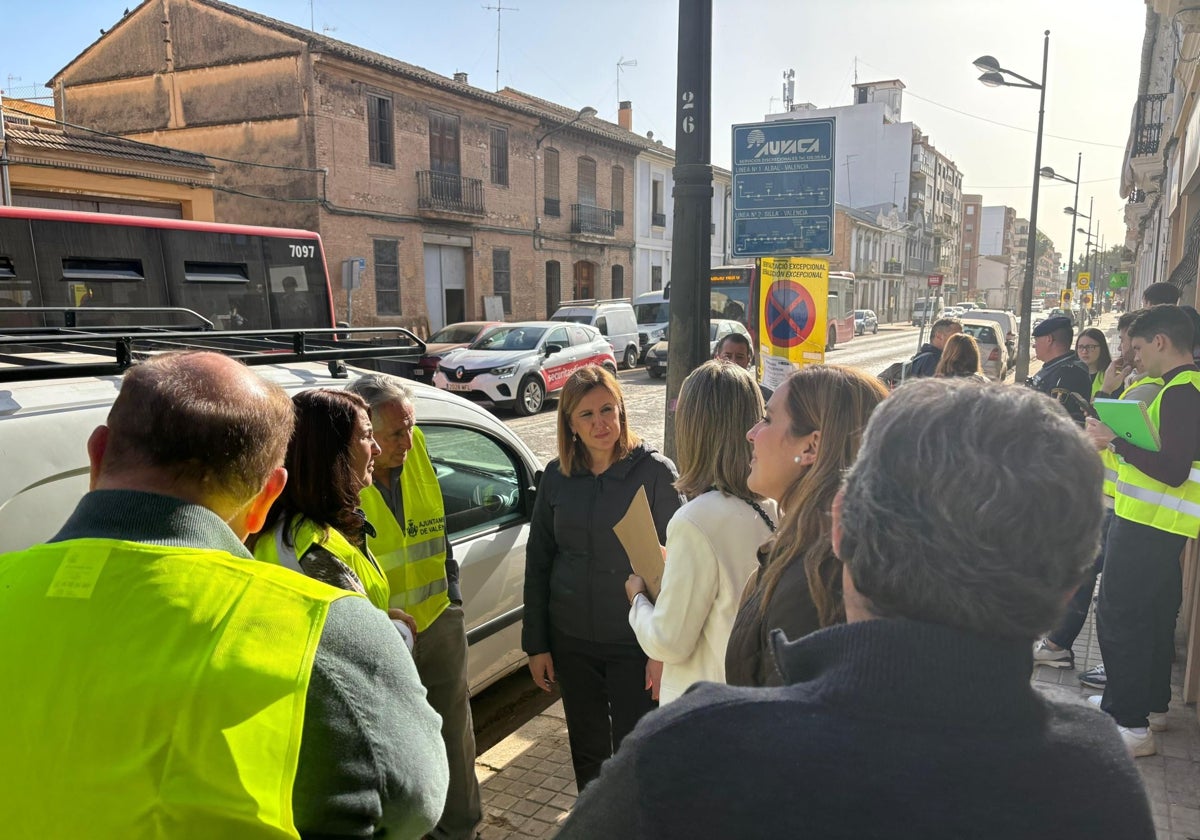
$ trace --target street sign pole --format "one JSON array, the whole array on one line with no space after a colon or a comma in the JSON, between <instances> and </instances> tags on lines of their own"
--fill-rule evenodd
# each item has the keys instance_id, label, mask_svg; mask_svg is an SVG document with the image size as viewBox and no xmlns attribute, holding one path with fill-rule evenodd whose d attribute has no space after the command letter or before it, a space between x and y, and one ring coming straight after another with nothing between
<instances>
[{"instance_id":1,"label":"street sign pole","mask_svg":"<svg viewBox=\"0 0 1200 840\"><path fill-rule=\"evenodd\" d=\"M676 458L674 419L676 401L684 379L709 357L708 325L710 308L709 276L711 245L712 187L711 147L711 80L712 0L679 0L675 165L673 171L674 197L668 361L663 448L668 458Z\"/></svg>"}]
</instances>

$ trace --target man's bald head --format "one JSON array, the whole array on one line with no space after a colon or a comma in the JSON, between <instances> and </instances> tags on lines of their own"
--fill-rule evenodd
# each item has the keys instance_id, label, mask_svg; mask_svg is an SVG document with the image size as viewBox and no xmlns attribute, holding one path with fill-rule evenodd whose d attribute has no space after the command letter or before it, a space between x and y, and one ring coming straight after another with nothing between
<instances>
[{"instance_id":1,"label":"man's bald head","mask_svg":"<svg viewBox=\"0 0 1200 840\"><path fill-rule=\"evenodd\" d=\"M93 467L94 483L113 483L137 490L130 477L143 476L154 486L144 488L199 501L238 505L254 497L283 460L294 425L293 405L282 388L255 375L247 367L223 355L206 351L163 354L131 368L125 375L120 392L108 416L102 456Z\"/></svg>"}]
</instances>

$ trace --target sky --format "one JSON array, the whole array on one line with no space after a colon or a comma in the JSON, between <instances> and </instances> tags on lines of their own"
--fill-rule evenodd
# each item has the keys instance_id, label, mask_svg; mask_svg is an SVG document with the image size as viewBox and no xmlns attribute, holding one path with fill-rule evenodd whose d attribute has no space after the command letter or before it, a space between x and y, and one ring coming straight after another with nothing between
<instances>
[{"instance_id":1,"label":"sky","mask_svg":"<svg viewBox=\"0 0 1200 840\"><path fill-rule=\"evenodd\" d=\"M852 82L899 78L906 84L902 119L914 121L963 172L963 193L982 193L985 205L1012 205L1020 218L1029 218L1039 95L1035 90L983 87L972 64L979 55L994 55L1004 67L1036 80L1041 71L1043 30L1051 31L1042 163L1073 179L1077 155L1083 153L1079 208L1084 213L1094 197L1093 230L1099 230L1108 246L1124 240L1123 202L1117 191L1136 96L1146 8L1141 0L783 0L713 0L712 163L728 168L731 125L761 121L766 113L781 111L782 72L795 69L795 100L825 107L850 104ZM448 75L467 71L471 84L491 90L496 88L497 12L484 6L510 8L500 13L500 83L573 108L596 107L601 117L615 122L618 96L633 102L634 130L674 145L678 4L672 0L388 0L241 0L242 7ZM0 53L0 88L14 96L30 95L94 41L137 0L0 0L4 48ZM1042 180L1038 227L1050 236L1066 259L1072 219L1061 211L1075 199L1072 184ZM1076 254L1082 253L1084 236L1076 235Z\"/></svg>"}]
</instances>

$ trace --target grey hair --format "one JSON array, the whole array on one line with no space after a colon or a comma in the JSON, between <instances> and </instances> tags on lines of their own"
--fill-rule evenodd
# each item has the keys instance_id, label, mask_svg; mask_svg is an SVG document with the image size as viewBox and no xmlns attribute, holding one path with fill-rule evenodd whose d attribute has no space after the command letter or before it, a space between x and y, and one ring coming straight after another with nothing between
<instances>
[{"instance_id":1,"label":"grey hair","mask_svg":"<svg viewBox=\"0 0 1200 840\"><path fill-rule=\"evenodd\" d=\"M900 617L942 624L983 635L1033 639L1056 623L1066 599L1096 557L1102 513L1102 465L1090 443L1053 401L1036 391L957 380L918 380L900 388L873 412L857 460L845 479L838 553L857 589L880 617Z\"/></svg>"},{"instance_id":2,"label":"grey hair","mask_svg":"<svg viewBox=\"0 0 1200 840\"><path fill-rule=\"evenodd\" d=\"M411 405L415 405L415 392L404 380L387 374L371 373L362 376L347 384L346 390L363 398L367 403L371 410L392 402L402 402Z\"/></svg>"},{"instance_id":3,"label":"grey hair","mask_svg":"<svg viewBox=\"0 0 1200 840\"><path fill-rule=\"evenodd\" d=\"M930 328L930 338L932 341L934 337L948 333L956 328L960 332L962 329L962 322L958 318L948 317L943 317L935 321Z\"/></svg>"}]
</instances>

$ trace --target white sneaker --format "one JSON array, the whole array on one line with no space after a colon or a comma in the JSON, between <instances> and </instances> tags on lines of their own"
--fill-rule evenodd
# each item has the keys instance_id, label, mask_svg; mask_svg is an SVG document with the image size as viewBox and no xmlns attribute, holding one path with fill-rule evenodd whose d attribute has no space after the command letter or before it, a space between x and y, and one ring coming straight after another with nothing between
<instances>
[{"instance_id":1,"label":"white sneaker","mask_svg":"<svg viewBox=\"0 0 1200 840\"><path fill-rule=\"evenodd\" d=\"M1148 714L1149 728L1152 732L1161 732L1167 730L1168 726L1167 712L1158 713L1152 712ZM1089 703L1098 707L1102 704L1102 695L1092 695L1087 698Z\"/></svg>"},{"instance_id":2,"label":"white sneaker","mask_svg":"<svg viewBox=\"0 0 1200 840\"><path fill-rule=\"evenodd\" d=\"M1074 652L1070 649L1054 650L1046 639L1040 639L1033 647L1033 658L1035 665L1045 665L1056 668L1074 668Z\"/></svg>"},{"instance_id":3,"label":"white sneaker","mask_svg":"<svg viewBox=\"0 0 1200 840\"><path fill-rule=\"evenodd\" d=\"M1154 755L1157 751L1154 732L1147 728L1130 728L1118 726L1119 732L1126 747L1134 758Z\"/></svg>"}]
</instances>

